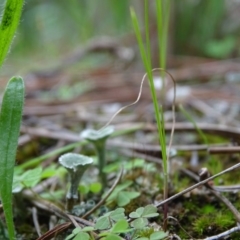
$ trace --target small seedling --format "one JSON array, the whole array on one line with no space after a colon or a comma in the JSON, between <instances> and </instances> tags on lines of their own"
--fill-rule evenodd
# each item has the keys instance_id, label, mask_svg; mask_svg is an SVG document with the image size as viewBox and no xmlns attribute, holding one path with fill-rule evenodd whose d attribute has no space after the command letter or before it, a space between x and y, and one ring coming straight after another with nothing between
<instances>
[{"instance_id":1,"label":"small seedling","mask_svg":"<svg viewBox=\"0 0 240 240\"><path fill-rule=\"evenodd\" d=\"M108 126L108 127L101 129L98 131L92 129L88 129L83 131L80 136L85 139L91 142L94 146L96 150L98 157L98 161L99 173L103 187L103 189L106 185L106 175L103 170L106 164L105 153L105 144L107 139L114 131L114 130L113 126Z\"/></svg>"},{"instance_id":2,"label":"small seedling","mask_svg":"<svg viewBox=\"0 0 240 240\"><path fill-rule=\"evenodd\" d=\"M120 220L124 220L126 219L125 212L124 214L125 210L124 208L117 208L116 210L106 213L105 215L99 218L98 219L95 225L95 229L98 230L103 230L110 229L113 225L115 223Z\"/></svg>"},{"instance_id":3,"label":"small seedling","mask_svg":"<svg viewBox=\"0 0 240 240\"><path fill-rule=\"evenodd\" d=\"M66 197L67 199L67 207L68 211L71 211L74 205L77 201L79 199L78 194L78 189L79 183L84 173L89 166L93 163L93 159L83 155L72 153L68 153L63 155L59 158L59 163L68 170L69 174L70 183L70 187Z\"/></svg>"},{"instance_id":4,"label":"small seedling","mask_svg":"<svg viewBox=\"0 0 240 240\"><path fill-rule=\"evenodd\" d=\"M147 226L148 224L148 218L156 217L160 214L157 213L157 208L155 206L151 205L147 205L146 207L142 207L138 208L135 212L130 213L129 217L133 219L135 219L131 222L131 226L135 228L136 229L141 229Z\"/></svg>"},{"instance_id":5,"label":"small seedling","mask_svg":"<svg viewBox=\"0 0 240 240\"><path fill-rule=\"evenodd\" d=\"M127 234L129 233L132 237L129 239L146 240L159 240L164 239L168 236L167 232L160 231L156 231L153 229L147 227L148 223L148 218L150 218L158 216L157 209L154 205L148 205L145 207L137 208L136 212L132 212L129 216L136 219L129 225L129 220L126 220L125 212L125 208L119 208L113 211L107 213L103 216L97 219L94 229L100 231L104 230L104 232L100 233L99 236L106 240L111 240L115 239L118 240L123 239L118 234ZM139 231L140 228L144 233L148 232L147 236L143 236ZM140 223L144 221L144 225ZM147 231L149 228L151 231Z\"/></svg>"},{"instance_id":6,"label":"small seedling","mask_svg":"<svg viewBox=\"0 0 240 240\"><path fill-rule=\"evenodd\" d=\"M164 194L164 199L167 199L168 193L168 161L169 157L167 153L165 131L164 122L163 107L159 106L155 86L152 69L151 53L149 27L149 5L148 1L145 1L144 9L145 21L145 25L146 47L141 32L138 19L133 9L131 9L131 16L133 25L138 43L140 52L142 59L147 75L149 81L149 85L153 103L154 109L158 132L158 136L159 142L161 146L163 163L164 189L163 196ZM166 65L167 34L168 30L169 17L170 9L170 1L164 1L156 0L157 17L159 41L160 59L160 65L161 69L165 69ZM164 219L165 224L164 228L166 231L167 223L167 203L164 206ZM163 80L162 95L162 99L164 99L165 86L165 82ZM164 80L164 71L162 71L162 79ZM174 129L172 127L171 136L173 136ZM173 105L173 115L174 113L174 103Z\"/></svg>"}]
</instances>

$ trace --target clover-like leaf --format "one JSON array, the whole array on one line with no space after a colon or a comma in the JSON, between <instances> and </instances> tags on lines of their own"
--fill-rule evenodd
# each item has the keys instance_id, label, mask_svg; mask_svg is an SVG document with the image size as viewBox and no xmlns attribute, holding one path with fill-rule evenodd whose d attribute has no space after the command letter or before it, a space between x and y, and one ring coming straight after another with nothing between
<instances>
[{"instance_id":1,"label":"clover-like leaf","mask_svg":"<svg viewBox=\"0 0 240 240\"><path fill-rule=\"evenodd\" d=\"M161 231L157 231L153 233L150 235L150 240L160 240L164 239L169 236L168 232Z\"/></svg>"},{"instance_id":2,"label":"clover-like leaf","mask_svg":"<svg viewBox=\"0 0 240 240\"><path fill-rule=\"evenodd\" d=\"M117 202L118 206L124 206L128 204L128 202L129 204L131 200L139 196L141 194L138 192L131 192L123 191L119 193L117 197Z\"/></svg>"},{"instance_id":3,"label":"clover-like leaf","mask_svg":"<svg viewBox=\"0 0 240 240\"><path fill-rule=\"evenodd\" d=\"M37 167L39 168L32 169L25 172L21 177L23 185L27 187L33 187L39 182L41 178L42 169L41 167Z\"/></svg>"},{"instance_id":4,"label":"clover-like leaf","mask_svg":"<svg viewBox=\"0 0 240 240\"><path fill-rule=\"evenodd\" d=\"M131 222L131 226L136 229L141 229L145 227L146 225L147 227L148 222L147 218L139 218L135 219L135 220Z\"/></svg>"},{"instance_id":5,"label":"clover-like leaf","mask_svg":"<svg viewBox=\"0 0 240 240\"><path fill-rule=\"evenodd\" d=\"M117 205L121 207L122 206L123 206L127 205L130 201L132 199L128 199L130 198L126 195L125 196L125 192L120 192L117 197Z\"/></svg>"},{"instance_id":6,"label":"clover-like leaf","mask_svg":"<svg viewBox=\"0 0 240 240\"><path fill-rule=\"evenodd\" d=\"M129 225L127 220L126 219L122 219L118 221L114 224L114 225L111 230L112 233L122 233L126 232L127 228L128 230Z\"/></svg>"},{"instance_id":7,"label":"clover-like leaf","mask_svg":"<svg viewBox=\"0 0 240 240\"><path fill-rule=\"evenodd\" d=\"M137 218L141 217L144 210L144 207L141 207L137 209L136 210L135 212L131 212L129 216L132 218Z\"/></svg>"},{"instance_id":8,"label":"clover-like leaf","mask_svg":"<svg viewBox=\"0 0 240 240\"><path fill-rule=\"evenodd\" d=\"M148 218L155 217L159 215L157 212L157 208L153 205L147 205L146 208L145 206L141 216L144 217Z\"/></svg>"},{"instance_id":9,"label":"clover-like leaf","mask_svg":"<svg viewBox=\"0 0 240 240\"><path fill-rule=\"evenodd\" d=\"M117 196L119 192L121 192L125 189L129 187L129 186L133 184L133 181L128 180L123 183L118 185L114 190L108 199L108 201L112 201L112 200L116 199ZM105 195L102 196L105 197Z\"/></svg>"},{"instance_id":10,"label":"clover-like leaf","mask_svg":"<svg viewBox=\"0 0 240 240\"><path fill-rule=\"evenodd\" d=\"M129 215L130 218L138 218L142 216L140 215L136 212L131 212Z\"/></svg>"},{"instance_id":11,"label":"clover-like leaf","mask_svg":"<svg viewBox=\"0 0 240 240\"><path fill-rule=\"evenodd\" d=\"M93 229L95 228L91 226L87 226L83 228L82 227L82 231L86 232L91 231L95 230Z\"/></svg>"},{"instance_id":12,"label":"clover-like leaf","mask_svg":"<svg viewBox=\"0 0 240 240\"><path fill-rule=\"evenodd\" d=\"M125 213L124 215L125 209L123 208L118 208L113 211L111 212L110 213L109 215L112 220L117 221L123 219L125 219Z\"/></svg>"},{"instance_id":13,"label":"clover-like leaf","mask_svg":"<svg viewBox=\"0 0 240 240\"><path fill-rule=\"evenodd\" d=\"M22 176L16 175L14 175L13 182L12 192L15 193L20 192L23 188L28 187L33 187L37 184L38 184L41 179L42 168L40 167L34 169L28 170L21 175Z\"/></svg>"},{"instance_id":14,"label":"clover-like leaf","mask_svg":"<svg viewBox=\"0 0 240 240\"><path fill-rule=\"evenodd\" d=\"M89 240L90 238L89 234L85 232L80 232L72 239L75 240Z\"/></svg>"},{"instance_id":15,"label":"clover-like leaf","mask_svg":"<svg viewBox=\"0 0 240 240\"><path fill-rule=\"evenodd\" d=\"M104 239L107 240L122 240L122 238L115 234L111 234L107 235L108 236Z\"/></svg>"},{"instance_id":16,"label":"clover-like leaf","mask_svg":"<svg viewBox=\"0 0 240 240\"><path fill-rule=\"evenodd\" d=\"M111 223L109 217L107 216L103 216L99 218L98 218L96 223L94 227L94 228L98 230L102 230L109 229L111 227Z\"/></svg>"}]
</instances>

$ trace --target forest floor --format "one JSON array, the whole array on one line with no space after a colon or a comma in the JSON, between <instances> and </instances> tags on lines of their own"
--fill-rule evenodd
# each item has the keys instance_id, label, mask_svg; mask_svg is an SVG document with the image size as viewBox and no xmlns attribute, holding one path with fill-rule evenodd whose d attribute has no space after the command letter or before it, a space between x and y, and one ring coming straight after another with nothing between
<instances>
[{"instance_id":1,"label":"forest floor","mask_svg":"<svg viewBox=\"0 0 240 240\"><path fill-rule=\"evenodd\" d=\"M84 129L101 129L119 109L135 101L138 97L140 86L144 73L142 69L132 62L125 63L122 58L101 66L79 70L78 66L69 68L70 64L62 65L56 69L29 73L24 76L26 87L26 97L16 167L16 175L41 166L43 170L40 181L33 187L14 194L14 212L16 229L19 239L37 239L42 240L63 239L72 232L73 225L61 215L65 211L65 196L68 188L66 171L59 165L58 159L61 154L72 152L94 157L95 164L83 176L80 186L80 192L81 210L77 217L81 220L87 210L87 203L97 204L102 198L102 192L107 192L122 171L121 179L117 183L120 192L133 192L137 194L123 204L116 196L103 204L101 213L99 209L84 219L89 223L96 221L104 212L123 207L127 216L138 208L152 204L158 207L159 216L149 219L148 227L155 225L160 229L164 227L163 200L163 178L162 161L150 92L147 81L143 85L141 97L137 103L121 111L110 123L114 128L114 132L106 142L106 160L107 186L100 190L91 190L91 186L98 186L99 181L95 153L91 145L79 136ZM239 163L240 121L240 87L239 60L228 60L220 61L189 57L173 57L168 61L172 63L168 70L176 80L175 125L172 112L173 96L173 85L170 79L166 78L164 112L167 146L170 139L170 130L174 128L169 165L169 186L168 197L180 194L168 201L167 239L239 239L240 207L239 195L240 183L238 165L220 176L187 192L181 192L203 179L221 172ZM161 81L159 73L155 73L155 85L161 99ZM121 234L121 239L138 239L126 234ZM5 235L3 225L1 224L1 240ZM199 176L199 171L208 171L206 176ZM61 214L56 211L57 207L62 210ZM90 52L97 50L90 47Z\"/></svg>"}]
</instances>

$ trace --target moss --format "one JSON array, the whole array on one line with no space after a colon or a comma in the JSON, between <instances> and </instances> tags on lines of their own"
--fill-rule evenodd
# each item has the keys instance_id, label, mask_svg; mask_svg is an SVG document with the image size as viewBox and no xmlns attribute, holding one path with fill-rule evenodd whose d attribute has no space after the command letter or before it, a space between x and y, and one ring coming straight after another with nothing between
<instances>
[{"instance_id":1,"label":"moss","mask_svg":"<svg viewBox=\"0 0 240 240\"><path fill-rule=\"evenodd\" d=\"M202 213L203 215L208 214L212 214L218 210L213 206L215 205L209 204L208 204L199 209L199 213Z\"/></svg>"},{"instance_id":2,"label":"moss","mask_svg":"<svg viewBox=\"0 0 240 240\"><path fill-rule=\"evenodd\" d=\"M217 212L214 214L207 214L203 215L197 219L196 220L193 225L193 229L196 233L200 235L207 234L216 234L216 232L220 232L224 231L229 228L233 226L235 222L232 215L229 213Z\"/></svg>"},{"instance_id":3,"label":"moss","mask_svg":"<svg viewBox=\"0 0 240 240\"><path fill-rule=\"evenodd\" d=\"M198 234L202 235L202 234L208 230L212 223L212 218L209 217L209 215L203 215L194 222L193 230Z\"/></svg>"},{"instance_id":4,"label":"moss","mask_svg":"<svg viewBox=\"0 0 240 240\"><path fill-rule=\"evenodd\" d=\"M230 212L226 213L223 213L219 212L219 213L215 215L214 222L217 228L218 226L220 230L225 230L229 228L235 224L235 221L231 213Z\"/></svg>"}]
</instances>

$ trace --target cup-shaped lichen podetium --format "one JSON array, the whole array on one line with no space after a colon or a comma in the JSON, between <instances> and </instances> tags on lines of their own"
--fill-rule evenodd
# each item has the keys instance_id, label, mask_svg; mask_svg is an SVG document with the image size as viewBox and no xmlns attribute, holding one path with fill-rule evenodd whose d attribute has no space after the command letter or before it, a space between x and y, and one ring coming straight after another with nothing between
<instances>
[{"instance_id":1,"label":"cup-shaped lichen podetium","mask_svg":"<svg viewBox=\"0 0 240 240\"><path fill-rule=\"evenodd\" d=\"M100 178L103 186L103 189L106 185L106 175L103 171L103 167L104 168L106 163L105 154L105 145L107 138L114 132L114 128L113 126L109 126L104 128L99 130L99 131L91 129L87 129L83 131L80 135L83 138L87 140L93 144L96 150L98 157L98 165Z\"/></svg>"},{"instance_id":2,"label":"cup-shaped lichen podetium","mask_svg":"<svg viewBox=\"0 0 240 240\"><path fill-rule=\"evenodd\" d=\"M77 202L79 197L78 194L78 189L79 183L84 173L89 166L93 163L93 159L89 157L83 155L72 153L68 153L61 156L60 155L59 162L60 164L67 169L68 173L69 173L70 187L67 194L66 199L67 197L67 211L71 211L73 207Z\"/></svg>"}]
</instances>

